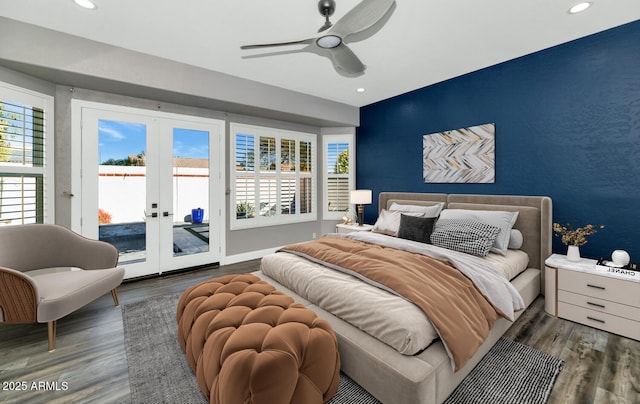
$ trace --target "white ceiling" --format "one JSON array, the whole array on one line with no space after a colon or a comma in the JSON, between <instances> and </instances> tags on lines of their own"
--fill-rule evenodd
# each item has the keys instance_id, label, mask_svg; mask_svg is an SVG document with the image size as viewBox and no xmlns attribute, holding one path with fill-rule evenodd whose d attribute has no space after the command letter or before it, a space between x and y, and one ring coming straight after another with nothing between
<instances>
[{"instance_id":1,"label":"white ceiling","mask_svg":"<svg viewBox=\"0 0 640 404\"><path fill-rule=\"evenodd\" d=\"M80 8L70 0L1 0L0 15L17 20L117 46L356 106L365 105L610 28L640 19L640 0L594 0L591 8L581 14L570 15L567 10L579 0L398 0L386 22L367 38L348 44L367 67L365 74L357 78L339 75L329 60L314 53L300 52L267 57L242 58L246 56L278 51L302 49L300 45L262 50L241 51L241 45L302 39L313 36L324 20L317 11L317 0L233 0L227 1L179 0L94 0L99 9L91 11ZM331 19L334 23L360 0L336 0L337 10ZM366 89L365 93L356 93L358 86Z\"/></svg>"}]
</instances>

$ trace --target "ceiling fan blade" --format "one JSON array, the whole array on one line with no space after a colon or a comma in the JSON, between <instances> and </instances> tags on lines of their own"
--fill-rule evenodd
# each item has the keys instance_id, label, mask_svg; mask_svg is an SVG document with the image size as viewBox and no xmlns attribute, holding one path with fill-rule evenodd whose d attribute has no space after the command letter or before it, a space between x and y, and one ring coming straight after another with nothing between
<instances>
[{"instance_id":1,"label":"ceiling fan blade","mask_svg":"<svg viewBox=\"0 0 640 404\"><path fill-rule=\"evenodd\" d=\"M309 46L299 49L290 49L278 51L274 51L261 53L248 54L241 57L243 59L256 59L266 57L270 57L284 55L288 55L300 53L305 52L309 52Z\"/></svg>"},{"instance_id":2,"label":"ceiling fan blade","mask_svg":"<svg viewBox=\"0 0 640 404\"><path fill-rule=\"evenodd\" d=\"M301 44L307 44L312 42L316 38L308 38L301 40L284 42L272 43L261 44L245 45L241 46L240 48L244 50L249 49L256 49L268 47L272 47L292 45Z\"/></svg>"},{"instance_id":3,"label":"ceiling fan blade","mask_svg":"<svg viewBox=\"0 0 640 404\"><path fill-rule=\"evenodd\" d=\"M342 43L335 48L329 49L329 54L336 68L341 70L346 73L351 74L361 74L367 68L346 44Z\"/></svg>"},{"instance_id":4,"label":"ceiling fan blade","mask_svg":"<svg viewBox=\"0 0 640 404\"><path fill-rule=\"evenodd\" d=\"M363 0L333 25L329 33L335 35L340 36L343 40L349 35L364 31L372 26L381 19L382 19L395 2L395 0Z\"/></svg>"}]
</instances>

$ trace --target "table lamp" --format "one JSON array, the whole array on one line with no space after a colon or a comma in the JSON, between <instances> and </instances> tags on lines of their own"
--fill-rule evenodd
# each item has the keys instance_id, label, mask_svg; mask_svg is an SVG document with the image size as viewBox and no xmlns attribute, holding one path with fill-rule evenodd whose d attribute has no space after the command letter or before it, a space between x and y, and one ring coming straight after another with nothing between
<instances>
[{"instance_id":1,"label":"table lamp","mask_svg":"<svg viewBox=\"0 0 640 404\"><path fill-rule=\"evenodd\" d=\"M372 200L372 190L352 190L350 193L350 203L357 205L358 219L358 225L361 226L363 225L364 204L371 204Z\"/></svg>"}]
</instances>

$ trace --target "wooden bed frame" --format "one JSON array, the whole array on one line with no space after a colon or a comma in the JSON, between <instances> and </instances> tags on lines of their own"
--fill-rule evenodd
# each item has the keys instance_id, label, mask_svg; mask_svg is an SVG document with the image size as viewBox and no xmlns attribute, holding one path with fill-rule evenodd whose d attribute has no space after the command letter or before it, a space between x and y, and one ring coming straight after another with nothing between
<instances>
[{"instance_id":1,"label":"wooden bed frame","mask_svg":"<svg viewBox=\"0 0 640 404\"><path fill-rule=\"evenodd\" d=\"M341 370L383 403L421 404L443 402L513 323L502 318L496 321L488 338L462 369L454 373L444 347L439 340L420 353L412 356L402 355L392 348L315 305L262 273L255 273L329 321L337 335L342 366ZM551 253L552 221L552 206L550 198L535 196L510 196L404 193L382 192L379 196L379 210L389 207L393 202L428 206L441 202L445 202L445 208L487 210L518 211L519 215L514 227L522 232L524 241L521 249L528 253L530 259L529 268L513 279L512 283L520 293L527 307L543 290L543 262ZM516 318L522 313L518 311Z\"/></svg>"}]
</instances>

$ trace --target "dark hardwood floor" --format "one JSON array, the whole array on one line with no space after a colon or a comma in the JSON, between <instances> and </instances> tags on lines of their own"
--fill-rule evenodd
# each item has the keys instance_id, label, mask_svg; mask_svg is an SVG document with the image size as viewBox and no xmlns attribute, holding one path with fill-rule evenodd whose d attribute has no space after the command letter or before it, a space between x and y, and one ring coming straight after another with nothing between
<instances>
[{"instance_id":1,"label":"dark hardwood floor","mask_svg":"<svg viewBox=\"0 0 640 404\"><path fill-rule=\"evenodd\" d=\"M123 341L123 330L121 310L114 307L109 293L89 305L58 321L57 349L50 354L47 350L47 328L45 324L23 325L0 324L0 403L121 403L130 401L127 362ZM540 296L506 333L507 337L565 360L565 366L555 385L549 403L640 403L640 341L636 341L549 316L544 313L544 300ZM234 273L252 272L259 268L259 260L125 283L118 290L120 303L124 305L155 296L183 291L187 287L213 277Z\"/></svg>"}]
</instances>

